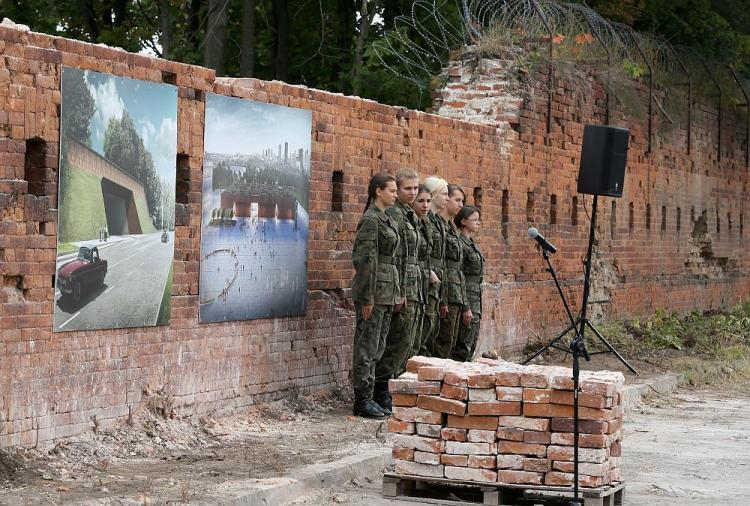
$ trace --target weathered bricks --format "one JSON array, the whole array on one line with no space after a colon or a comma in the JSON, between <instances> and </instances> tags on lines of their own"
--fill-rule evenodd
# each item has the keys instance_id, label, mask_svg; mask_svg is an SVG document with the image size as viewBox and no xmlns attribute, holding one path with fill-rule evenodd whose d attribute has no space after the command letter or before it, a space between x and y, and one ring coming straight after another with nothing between
<instances>
[{"instance_id":1,"label":"weathered bricks","mask_svg":"<svg viewBox=\"0 0 750 506\"><path fill-rule=\"evenodd\" d=\"M470 363L414 357L407 364L407 373L390 382L400 402L409 406L394 405L393 416L388 423L394 447L393 456L399 463L398 468L414 475L424 470L426 477L438 476L441 470L445 478L464 481L497 482L531 485L571 483L574 435L572 431L573 395L569 368L533 366L526 367L497 360L483 359ZM587 405L580 405L579 453L581 486L598 486L620 478L619 466L622 435L622 374L602 371L583 373L589 392L578 395Z\"/></svg>"}]
</instances>

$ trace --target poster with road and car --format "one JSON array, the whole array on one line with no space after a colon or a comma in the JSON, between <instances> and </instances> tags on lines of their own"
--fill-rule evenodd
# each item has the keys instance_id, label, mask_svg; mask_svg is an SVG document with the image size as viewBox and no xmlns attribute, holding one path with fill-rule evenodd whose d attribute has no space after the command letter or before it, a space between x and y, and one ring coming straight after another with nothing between
<instances>
[{"instance_id":1,"label":"poster with road and car","mask_svg":"<svg viewBox=\"0 0 750 506\"><path fill-rule=\"evenodd\" d=\"M61 81L61 125L58 206L58 237L55 279L54 331L84 330L165 325L169 323L173 257L177 132L177 88L170 85L134 80L101 73L63 67Z\"/></svg>"},{"instance_id":2,"label":"poster with road and car","mask_svg":"<svg viewBox=\"0 0 750 506\"><path fill-rule=\"evenodd\" d=\"M224 96L209 94L206 100L202 202L201 246L199 297L199 316L201 322L229 321L300 315L305 314L307 293L307 249L310 177L311 111Z\"/></svg>"}]
</instances>

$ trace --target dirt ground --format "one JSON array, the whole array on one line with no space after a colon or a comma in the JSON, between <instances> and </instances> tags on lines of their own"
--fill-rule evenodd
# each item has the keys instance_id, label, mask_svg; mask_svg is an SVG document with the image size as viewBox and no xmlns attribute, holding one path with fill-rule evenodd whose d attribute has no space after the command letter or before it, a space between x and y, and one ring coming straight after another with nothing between
<instances>
[{"instance_id":1,"label":"dirt ground","mask_svg":"<svg viewBox=\"0 0 750 506\"><path fill-rule=\"evenodd\" d=\"M252 479L292 475L295 469L319 462L332 462L345 456L385 445L385 423L378 421L365 421L351 415L349 403L344 399L327 396L310 396L260 405L238 415L217 419L203 418L198 421L170 419L157 410L145 410L129 423L29 449L17 449L5 454L0 462L0 504L11 506L30 504L182 504L196 502L210 502L211 497L220 497L240 484L252 483Z\"/></svg>"},{"instance_id":2,"label":"dirt ground","mask_svg":"<svg viewBox=\"0 0 750 506\"><path fill-rule=\"evenodd\" d=\"M349 400L344 394L302 397L294 391L288 400L256 406L243 413L228 417L193 420L174 417L168 403L155 392L150 402L130 420L105 429L97 428L86 434L29 449L16 449L0 454L0 505L47 504L180 504L210 501L214 498L226 497L259 479L294 475L295 470L311 464L330 462L371 449L386 448L385 423L377 421L367 421L351 416ZM687 396L680 404L649 406L629 416L626 429L631 435L626 441L633 455L645 460L637 465L627 457L625 466L632 466L634 479L648 465L652 466L654 477L662 469L649 451L659 447L647 438L654 435L662 438L664 456L696 450L694 432L710 435L731 405L737 423L731 439L724 441L728 447L744 448L744 454L726 453L737 457L736 470L750 477L750 467L737 467L750 453L750 411L748 397L725 396L720 400L710 400L704 393L691 402ZM316 493L306 504L327 504L329 500L361 504L362 495L379 499L379 478L364 477L349 490ZM636 378L626 372L626 381L640 380L667 371L673 363L661 359L658 363L632 361L642 375ZM607 368L626 371L612 356L600 356L582 366L586 369ZM646 494L667 498L679 493L655 478ZM675 430L683 431L684 444L666 445ZM716 450L717 463L722 462L724 447Z\"/></svg>"}]
</instances>

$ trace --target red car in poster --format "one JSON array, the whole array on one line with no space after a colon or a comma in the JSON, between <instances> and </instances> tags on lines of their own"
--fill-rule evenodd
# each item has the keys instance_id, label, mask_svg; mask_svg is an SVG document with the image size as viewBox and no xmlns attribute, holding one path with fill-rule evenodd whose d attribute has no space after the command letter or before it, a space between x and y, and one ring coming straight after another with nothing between
<instances>
[{"instance_id":1,"label":"red car in poster","mask_svg":"<svg viewBox=\"0 0 750 506\"><path fill-rule=\"evenodd\" d=\"M94 287L99 287L103 285L107 270L107 261L100 258L97 247L90 248L83 246L80 248L76 259L63 264L59 269L57 275L57 287L60 291L63 297L71 297L75 302L79 302L84 289Z\"/></svg>"}]
</instances>

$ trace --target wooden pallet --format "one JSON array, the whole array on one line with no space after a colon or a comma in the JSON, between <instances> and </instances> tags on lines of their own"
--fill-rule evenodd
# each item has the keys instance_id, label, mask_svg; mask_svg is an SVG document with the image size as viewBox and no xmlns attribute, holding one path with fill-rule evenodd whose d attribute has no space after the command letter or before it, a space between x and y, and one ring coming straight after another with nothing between
<instances>
[{"instance_id":1,"label":"wooden pallet","mask_svg":"<svg viewBox=\"0 0 750 506\"><path fill-rule=\"evenodd\" d=\"M383 497L444 505L465 505L469 503L488 505L536 505L568 504L573 495L572 487L567 487L486 483L404 475L393 473L386 473L383 478ZM619 506L624 504L624 483L620 482L609 486L579 489L579 499L584 506Z\"/></svg>"}]
</instances>

